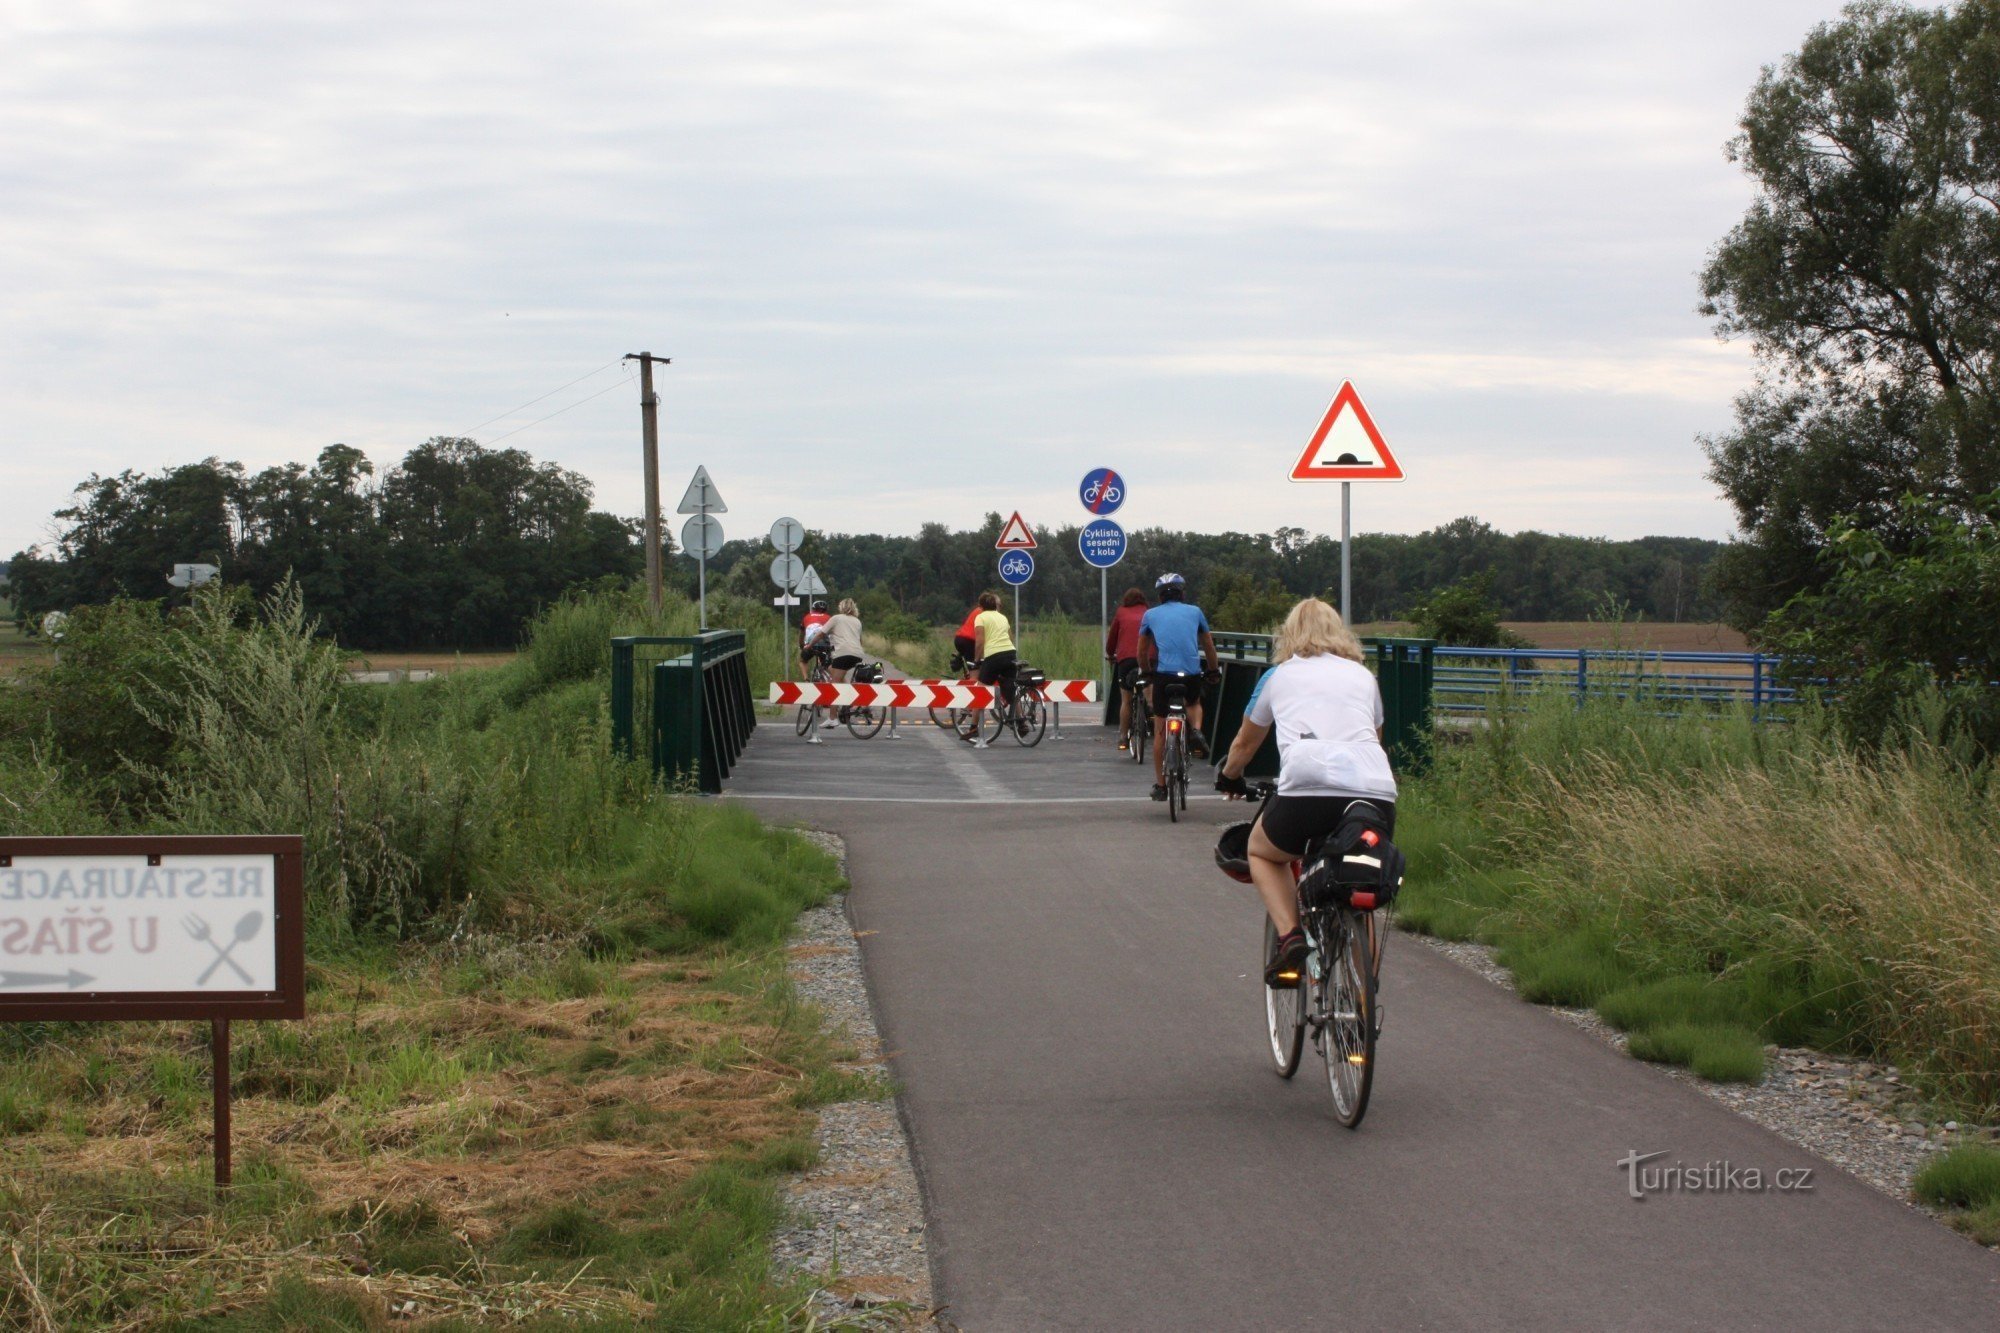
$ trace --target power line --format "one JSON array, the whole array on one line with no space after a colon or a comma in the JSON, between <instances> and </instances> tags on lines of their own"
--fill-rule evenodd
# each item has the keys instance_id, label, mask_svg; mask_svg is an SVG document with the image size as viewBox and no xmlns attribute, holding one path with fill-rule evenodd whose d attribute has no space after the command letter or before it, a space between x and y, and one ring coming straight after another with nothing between
<instances>
[{"instance_id":1,"label":"power line","mask_svg":"<svg viewBox=\"0 0 2000 1333\"><path fill-rule=\"evenodd\" d=\"M485 443L491 445L561 415L605 394L630 384L633 377L629 372L624 378L554 412L494 437Z\"/></svg>"},{"instance_id":2,"label":"power line","mask_svg":"<svg viewBox=\"0 0 2000 1333\"><path fill-rule=\"evenodd\" d=\"M614 360L580 377L480 423L460 434L470 437L475 431L511 416L590 378L613 366L620 365L620 360Z\"/></svg>"}]
</instances>

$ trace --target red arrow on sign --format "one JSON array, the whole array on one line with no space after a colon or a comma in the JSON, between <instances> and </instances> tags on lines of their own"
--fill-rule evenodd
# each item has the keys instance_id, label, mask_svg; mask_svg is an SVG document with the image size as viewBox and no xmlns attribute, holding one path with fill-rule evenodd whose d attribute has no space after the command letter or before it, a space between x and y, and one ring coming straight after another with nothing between
<instances>
[{"instance_id":1,"label":"red arrow on sign","mask_svg":"<svg viewBox=\"0 0 2000 1333\"><path fill-rule=\"evenodd\" d=\"M1345 381L1289 475L1295 481L1340 480L1401 481L1405 474L1389 449L1351 382Z\"/></svg>"}]
</instances>

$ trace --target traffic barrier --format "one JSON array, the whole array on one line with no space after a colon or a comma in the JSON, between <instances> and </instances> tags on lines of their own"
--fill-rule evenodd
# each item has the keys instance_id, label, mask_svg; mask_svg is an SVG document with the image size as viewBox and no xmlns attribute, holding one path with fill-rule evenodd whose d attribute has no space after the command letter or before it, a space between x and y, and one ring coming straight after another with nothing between
<instances>
[{"instance_id":1,"label":"traffic barrier","mask_svg":"<svg viewBox=\"0 0 2000 1333\"><path fill-rule=\"evenodd\" d=\"M995 705L995 687L950 680L908 680L867 685L800 682L771 682L768 702L782 706L928 708L987 708ZM1093 680L1047 681L1037 692L1043 700L1052 704L1096 702L1099 683Z\"/></svg>"},{"instance_id":2,"label":"traffic barrier","mask_svg":"<svg viewBox=\"0 0 2000 1333\"><path fill-rule=\"evenodd\" d=\"M637 734L648 736L653 777L670 782L689 781L704 793L718 793L756 726L743 631L713 631L693 636L626 636L612 639L612 737L614 752L630 758ZM684 650L663 660L650 656L650 650ZM646 671L639 662L639 649L649 650Z\"/></svg>"}]
</instances>

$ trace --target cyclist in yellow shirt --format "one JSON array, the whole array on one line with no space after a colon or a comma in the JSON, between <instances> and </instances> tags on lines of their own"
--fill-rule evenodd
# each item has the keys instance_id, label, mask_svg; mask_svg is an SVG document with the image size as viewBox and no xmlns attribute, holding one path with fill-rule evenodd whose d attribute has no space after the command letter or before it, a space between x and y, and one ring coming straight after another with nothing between
<instances>
[{"instance_id":1,"label":"cyclist in yellow shirt","mask_svg":"<svg viewBox=\"0 0 2000 1333\"><path fill-rule=\"evenodd\" d=\"M987 590L978 596L979 611L973 622L973 631L978 678L981 684L997 687L1001 700L1011 703L1014 696L1017 654L1007 617L999 610L1000 602L998 595ZM984 710L976 710L973 724L963 738L982 749L987 743L979 737Z\"/></svg>"}]
</instances>

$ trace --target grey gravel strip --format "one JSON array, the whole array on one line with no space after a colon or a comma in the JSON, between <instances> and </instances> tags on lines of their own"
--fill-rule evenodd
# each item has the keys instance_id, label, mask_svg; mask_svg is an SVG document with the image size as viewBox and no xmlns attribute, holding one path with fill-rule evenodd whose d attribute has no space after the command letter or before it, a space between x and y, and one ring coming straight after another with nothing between
<instances>
[{"instance_id":1,"label":"grey gravel strip","mask_svg":"<svg viewBox=\"0 0 2000 1333\"><path fill-rule=\"evenodd\" d=\"M815 1134L820 1162L786 1187L794 1221L772 1239L773 1262L782 1270L806 1272L819 1287L814 1313L828 1321L914 1328L934 1326L927 1231L909 1143L892 1097L829 1104L821 1110ZM886 1060L867 992L858 944L840 897L799 917L789 946L791 979L799 996L820 1011L824 1029L852 1047L855 1056L840 1067L879 1080L887 1079ZM837 835L814 830L797 831L835 857L846 872L845 845Z\"/></svg>"},{"instance_id":2,"label":"grey gravel strip","mask_svg":"<svg viewBox=\"0 0 2000 1333\"><path fill-rule=\"evenodd\" d=\"M1915 1093L1904 1085L1896 1066L1833 1057L1812 1050L1768 1046L1764 1079L1755 1085L1712 1083L1676 1066L1654 1065L1657 1070L1690 1086L1852 1174L1897 1201L1916 1208L1911 1191L1914 1176L1931 1156L1961 1142L2000 1142L2000 1127L1927 1122ZM1495 949L1487 945L1408 935L1512 992L1516 989L1511 973L1495 961ZM1591 1010L1549 1006L1550 1010L1623 1051L1627 1039Z\"/></svg>"}]
</instances>

